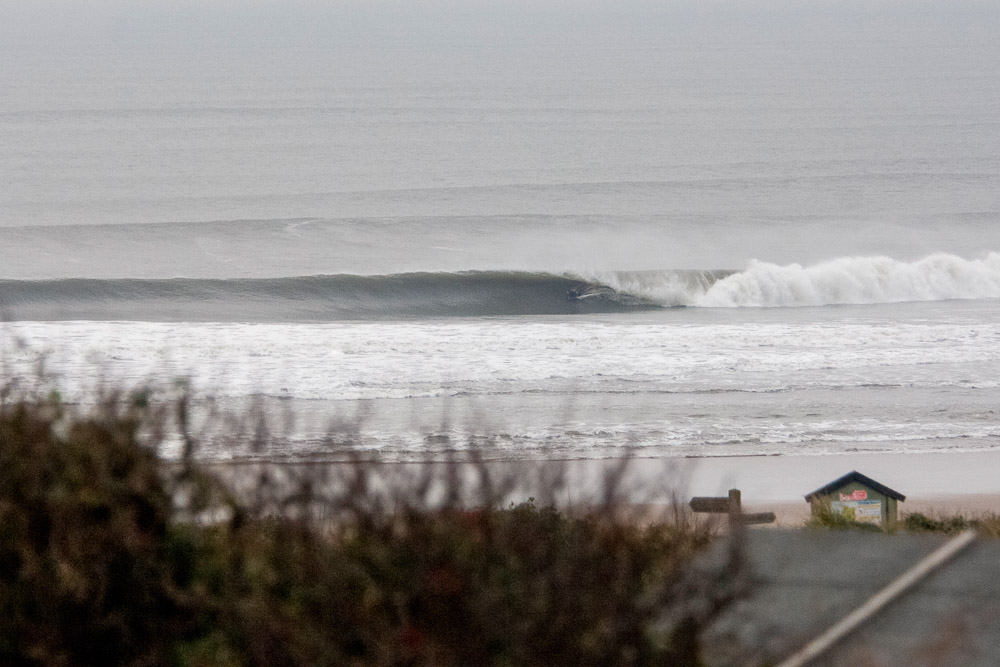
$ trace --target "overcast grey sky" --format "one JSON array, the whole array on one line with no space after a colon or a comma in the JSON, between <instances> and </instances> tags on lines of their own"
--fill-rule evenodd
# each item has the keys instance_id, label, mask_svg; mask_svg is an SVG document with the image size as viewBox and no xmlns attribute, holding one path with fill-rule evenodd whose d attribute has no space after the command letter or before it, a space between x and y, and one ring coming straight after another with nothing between
<instances>
[{"instance_id":1,"label":"overcast grey sky","mask_svg":"<svg viewBox=\"0 0 1000 667\"><path fill-rule=\"evenodd\" d=\"M994 37L1000 14L1000 3L989 0L834 0L694 0L617 2L610 0L464 0L340 0L335 2L251 0L106 0L94 2L75 0L3 0L0 4L0 38L5 48L78 48L86 46L241 46L324 46L338 43L405 44L451 44L480 43L499 45L559 39L631 38L656 42L668 36L713 37L732 33L797 35L805 39L833 31L918 31L932 38L935 33L960 33L973 40Z\"/></svg>"}]
</instances>

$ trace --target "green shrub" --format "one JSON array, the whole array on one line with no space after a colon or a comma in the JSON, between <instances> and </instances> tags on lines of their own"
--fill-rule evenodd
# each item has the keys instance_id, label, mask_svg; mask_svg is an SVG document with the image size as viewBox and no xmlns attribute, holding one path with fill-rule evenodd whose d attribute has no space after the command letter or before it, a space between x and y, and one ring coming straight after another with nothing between
<instances>
[{"instance_id":1,"label":"green shrub","mask_svg":"<svg viewBox=\"0 0 1000 667\"><path fill-rule=\"evenodd\" d=\"M914 513L906 516L903 522L905 529L911 532L930 532L951 534L971 529L976 530L980 537L995 538L1000 537L1000 517L994 514L986 514L970 518L959 515L935 518L929 517L921 513Z\"/></svg>"},{"instance_id":2,"label":"green shrub","mask_svg":"<svg viewBox=\"0 0 1000 667\"><path fill-rule=\"evenodd\" d=\"M178 433L186 441L182 461L164 462L156 453L167 427L166 403L108 395L94 409L73 411L51 398L5 398L0 410L0 665L379 665L690 664L696 660L698 623L732 599L735 589L722 579L685 585L687 559L710 540L707 532L675 523L630 521L612 502L618 490L606 489L608 504L577 516L529 503L496 507L505 486L480 469L479 488L464 488L458 468L479 465L474 454L410 485L398 481L377 492L378 464L345 463L332 478L321 465L296 476L263 467L255 484L225 485L205 471L193 456L198 441L187 434L185 398L177 402ZM469 492L481 494L479 504L461 500Z\"/></svg>"},{"instance_id":3,"label":"green shrub","mask_svg":"<svg viewBox=\"0 0 1000 667\"><path fill-rule=\"evenodd\" d=\"M706 538L664 527L637 528L595 517L573 518L528 504L505 510L422 512L391 519L337 541L318 539L314 531L283 522L262 521L241 528L242 535L225 540L224 549L240 543L254 545L239 555L239 567L227 569L223 592L232 621L224 624L228 645L241 648L250 664L347 664L354 660L367 664L457 665L472 664L522 665L552 662L563 664L653 664L670 653L648 630L670 604L680 565Z\"/></svg>"},{"instance_id":4,"label":"green shrub","mask_svg":"<svg viewBox=\"0 0 1000 667\"><path fill-rule=\"evenodd\" d=\"M910 532L923 532L954 533L967 530L972 526L972 522L961 516L957 516L935 519L927 516L921 513L913 513L905 516L903 523L903 527Z\"/></svg>"},{"instance_id":5,"label":"green shrub","mask_svg":"<svg viewBox=\"0 0 1000 667\"><path fill-rule=\"evenodd\" d=\"M115 402L107 402L96 415L68 419L56 403L22 401L5 405L0 413L0 628L0 664L31 663L49 665L162 663L172 629L167 626L181 617L171 591L173 584L167 542L170 517L170 498L163 486L156 454L139 444L138 431L144 417L135 411L120 412Z\"/></svg>"}]
</instances>

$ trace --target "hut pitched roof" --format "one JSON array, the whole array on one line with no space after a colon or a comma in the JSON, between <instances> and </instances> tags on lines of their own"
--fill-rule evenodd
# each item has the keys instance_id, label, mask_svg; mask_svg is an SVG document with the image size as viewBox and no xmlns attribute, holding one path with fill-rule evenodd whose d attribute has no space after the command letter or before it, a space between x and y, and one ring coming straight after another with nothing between
<instances>
[{"instance_id":1,"label":"hut pitched roof","mask_svg":"<svg viewBox=\"0 0 1000 667\"><path fill-rule=\"evenodd\" d=\"M819 496L823 496L834 492L838 489L850 483L855 482L862 484L890 498L896 499L898 501L905 501L905 496L894 490L856 471L853 471L804 496L806 500L810 501Z\"/></svg>"}]
</instances>

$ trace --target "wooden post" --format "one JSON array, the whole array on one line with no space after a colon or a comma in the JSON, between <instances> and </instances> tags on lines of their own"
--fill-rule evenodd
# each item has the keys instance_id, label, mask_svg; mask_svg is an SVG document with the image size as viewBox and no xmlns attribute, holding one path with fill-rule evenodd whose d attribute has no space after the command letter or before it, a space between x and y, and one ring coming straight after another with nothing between
<instances>
[{"instance_id":1,"label":"wooden post","mask_svg":"<svg viewBox=\"0 0 1000 667\"><path fill-rule=\"evenodd\" d=\"M740 524L740 518L742 513L741 508L741 493L739 489L729 489L728 496L729 501L728 506L728 511L730 526L731 528Z\"/></svg>"}]
</instances>

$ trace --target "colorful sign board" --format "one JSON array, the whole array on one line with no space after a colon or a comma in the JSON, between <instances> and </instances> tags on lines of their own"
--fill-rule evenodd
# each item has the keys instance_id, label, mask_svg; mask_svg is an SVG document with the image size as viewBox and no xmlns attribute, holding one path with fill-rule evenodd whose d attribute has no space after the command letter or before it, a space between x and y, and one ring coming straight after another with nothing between
<instances>
[{"instance_id":1,"label":"colorful sign board","mask_svg":"<svg viewBox=\"0 0 1000 667\"><path fill-rule=\"evenodd\" d=\"M836 514L840 514L850 520L860 522L881 523L883 513L881 500L868 500L865 491L861 490L850 494L840 494L841 501L830 502L831 511ZM863 499L844 499L860 493L865 495Z\"/></svg>"}]
</instances>

